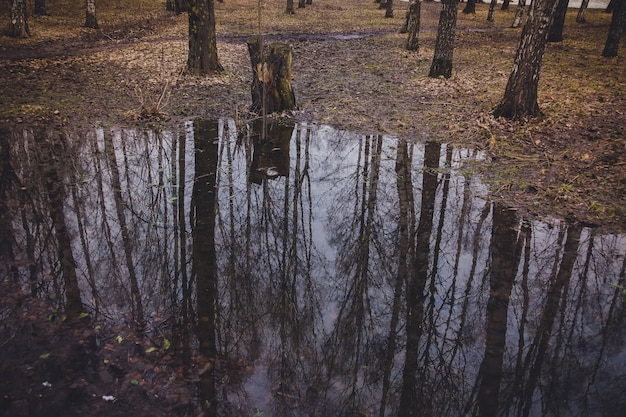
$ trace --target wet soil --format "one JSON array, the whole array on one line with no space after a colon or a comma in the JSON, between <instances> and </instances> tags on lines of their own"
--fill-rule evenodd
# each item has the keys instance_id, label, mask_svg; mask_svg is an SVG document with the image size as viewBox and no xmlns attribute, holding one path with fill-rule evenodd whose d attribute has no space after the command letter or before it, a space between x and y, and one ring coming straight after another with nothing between
<instances>
[{"instance_id":1,"label":"wet soil","mask_svg":"<svg viewBox=\"0 0 626 417\"><path fill-rule=\"evenodd\" d=\"M517 47L520 29L509 29L514 11L499 12L495 23L485 22L486 4L474 15L459 14L454 76L448 80L427 78L436 32L438 4L425 3L422 9L422 31L418 53L404 50L404 35L397 33L403 19L401 9L393 19L383 19L375 5L370 5L365 18L357 15L359 2L348 2L345 7L313 6L299 12L294 19L265 18L264 28L270 42L273 38L292 45L294 53L293 83L300 111L291 116L368 134L384 133L416 140L436 140L486 149L493 157L490 163L477 168L492 185L494 198L501 198L530 216L568 217L599 225L617 227L625 225L626 169L624 165L626 119L624 58L604 59L600 54L611 17L598 10L589 10L586 24L575 24L575 13L569 12L563 42L549 45L545 56L538 99L545 116L524 123L492 118L491 111L501 98ZM39 122L65 124L173 123L195 117L232 117L244 122L248 116L250 72L245 40L254 30L254 23L218 26L218 50L225 72L200 79L184 75L186 40L186 16L155 12L149 19L141 19L131 27L123 25L55 40L37 39L21 42L3 38L0 59L1 118L3 123ZM337 23L297 21L297 16L308 19L314 16L339 15ZM239 10L223 10L224 16L240 14Z\"/></svg>"},{"instance_id":2,"label":"wet soil","mask_svg":"<svg viewBox=\"0 0 626 417\"><path fill-rule=\"evenodd\" d=\"M435 41L438 4L423 3L419 53L404 50L405 36L398 33L404 12L397 9L395 19L372 18L385 14L369 2L348 1L344 7L327 5L320 1L295 15L349 13L368 7L367 18L348 18L315 26L286 17L283 30L279 19L266 21L267 32L294 47L293 82L299 109L286 117L326 124L364 134L387 134L419 141L440 141L487 150L490 161L467 168L467 175L480 175L490 184L493 199L502 199L526 216L568 218L620 231L626 224L626 77L623 46L617 59L607 60L600 55L611 17L594 10L587 13L588 24L577 25L569 15L562 43L549 45L544 62L539 103L545 116L521 123L492 118L491 111L501 98L514 57L520 30L507 28L514 12L498 12L495 24L485 22L487 5L480 5L477 15L459 15L454 75L450 80L427 78ZM244 37L254 32L255 23L218 25L218 49L225 72L200 79L183 74L186 56L186 17L158 13L135 24L51 39L40 36L23 42L0 37L0 123L7 126L38 124L91 128L94 124L146 124L163 127L196 117L231 117L242 123L254 116L248 114L250 71ZM168 387L168 375L180 371L180 364L166 354L146 353L148 347L134 343L133 329L123 326L95 331L88 316L71 323L56 315L51 301L32 298L4 281L0 282L2 325L0 329L0 415L10 409L14 416L74 415L117 416L193 415L197 412L185 387ZM145 386L134 374L151 375L152 383ZM123 402L111 394L111 386L124 396ZM43 27L47 20L41 17L36 23Z\"/></svg>"}]
</instances>

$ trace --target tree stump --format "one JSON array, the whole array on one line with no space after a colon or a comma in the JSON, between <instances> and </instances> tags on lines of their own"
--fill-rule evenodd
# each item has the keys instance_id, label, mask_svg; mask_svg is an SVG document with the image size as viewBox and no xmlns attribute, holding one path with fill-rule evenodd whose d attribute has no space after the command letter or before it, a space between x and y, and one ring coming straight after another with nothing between
<instances>
[{"instance_id":1,"label":"tree stump","mask_svg":"<svg viewBox=\"0 0 626 417\"><path fill-rule=\"evenodd\" d=\"M263 115L295 109L296 105L295 96L291 84L292 49L289 45L281 43L271 43L267 49L263 47L263 37L254 35L247 40L247 44L250 57L253 75L251 88L252 98L251 111Z\"/></svg>"}]
</instances>

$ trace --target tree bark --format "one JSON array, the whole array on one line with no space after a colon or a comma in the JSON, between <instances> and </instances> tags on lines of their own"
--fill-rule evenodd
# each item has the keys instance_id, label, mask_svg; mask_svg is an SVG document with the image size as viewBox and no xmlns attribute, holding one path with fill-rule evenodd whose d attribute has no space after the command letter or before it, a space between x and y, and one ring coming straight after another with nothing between
<instances>
[{"instance_id":1,"label":"tree bark","mask_svg":"<svg viewBox=\"0 0 626 417\"><path fill-rule=\"evenodd\" d=\"M86 0L86 14L85 27L93 29L98 29L98 24L96 14L96 0Z\"/></svg>"},{"instance_id":2,"label":"tree bark","mask_svg":"<svg viewBox=\"0 0 626 417\"><path fill-rule=\"evenodd\" d=\"M305 1L307 0L298 0L298 8L305 8L306 4Z\"/></svg>"},{"instance_id":3,"label":"tree bark","mask_svg":"<svg viewBox=\"0 0 626 417\"><path fill-rule=\"evenodd\" d=\"M34 3L34 9L33 13L36 15L43 16L48 15L46 8L46 1L44 0L35 0Z\"/></svg>"},{"instance_id":4,"label":"tree bark","mask_svg":"<svg viewBox=\"0 0 626 417\"><path fill-rule=\"evenodd\" d=\"M626 23L626 0L615 0L612 19L609 31L603 52L602 51L602 56L607 57L616 57L618 52L620 39Z\"/></svg>"},{"instance_id":5,"label":"tree bark","mask_svg":"<svg viewBox=\"0 0 626 417\"><path fill-rule=\"evenodd\" d=\"M26 38L30 36L30 33L27 18L26 0L12 0L11 4L10 17L10 23L8 29L8 35L12 37L21 38Z\"/></svg>"},{"instance_id":6,"label":"tree bark","mask_svg":"<svg viewBox=\"0 0 626 417\"><path fill-rule=\"evenodd\" d=\"M584 23L586 22L585 18L585 14L588 7L589 1L590 0L583 0L579 9L576 20L577 23Z\"/></svg>"},{"instance_id":7,"label":"tree bark","mask_svg":"<svg viewBox=\"0 0 626 417\"><path fill-rule=\"evenodd\" d=\"M262 36L252 36L247 40L247 44L252 66L253 78L251 87L252 101L251 111L263 115L290 110L294 110L296 106L295 95L291 85L292 50L289 45L281 43L272 43L267 50L264 48Z\"/></svg>"},{"instance_id":8,"label":"tree bark","mask_svg":"<svg viewBox=\"0 0 626 417\"><path fill-rule=\"evenodd\" d=\"M466 5L462 12L464 14L475 14L476 12L476 0L468 0Z\"/></svg>"},{"instance_id":9,"label":"tree bark","mask_svg":"<svg viewBox=\"0 0 626 417\"><path fill-rule=\"evenodd\" d=\"M458 10L458 0L442 0L442 9L441 9L437 36L433 61L430 68L429 77L435 78L441 76L446 78L450 78L452 74L452 62L454 46L455 32Z\"/></svg>"},{"instance_id":10,"label":"tree bark","mask_svg":"<svg viewBox=\"0 0 626 417\"><path fill-rule=\"evenodd\" d=\"M505 11L509 10L510 2L510 0L504 0L502 4L501 10Z\"/></svg>"},{"instance_id":11,"label":"tree bark","mask_svg":"<svg viewBox=\"0 0 626 417\"><path fill-rule=\"evenodd\" d=\"M420 14L421 8L420 4L420 0L411 0L407 14L407 34L408 32L406 47L407 50L418 51L419 47Z\"/></svg>"},{"instance_id":12,"label":"tree bark","mask_svg":"<svg viewBox=\"0 0 626 417\"><path fill-rule=\"evenodd\" d=\"M285 13L288 14L295 14L294 5L294 0L287 0Z\"/></svg>"},{"instance_id":13,"label":"tree bark","mask_svg":"<svg viewBox=\"0 0 626 417\"><path fill-rule=\"evenodd\" d=\"M387 0L386 5L386 9L385 18L393 18L393 0Z\"/></svg>"},{"instance_id":14,"label":"tree bark","mask_svg":"<svg viewBox=\"0 0 626 417\"><path fill-rule=\"evenodd\" d=\"M519 0L518 5L514 19L514 20L511 27L516 28L520 26L523 18L526 6L526 0Z\"/></svg>"},{"instance_id":15,"label":"tree bark","mask_svg":"<svg viewBox=\"0 0 626 417\"><path fill-rule=\"evenodd\" d=\"M188 73L194 75L205 75L219 72L223 70L218 58L216 38L214 4L213 0L189 0L187 4L188 6L189 30L189 48L187 68Z\"/></svg>"},{"instance_id":16,"label":"tree bark","mask_svg":"<svg viewBox=\"0 0 626 417\"><path fill-rule=\"evenodd\" d=\"M554 16L553 22L551 26L550 33L548 38L548 42L559 42L563 41L563 29L564 25L569 2L569 0L558 0Z\"/></svg>"},{"instance_id":17,"label":"tree bark","mask_svg":"<svg viewBox=\"0 0 626 417\"><path fill-rule=\"evenodd\" d=\"M497 0L491 0L487 18L487 21L492 22L494 22L495 9L497 4Z\"/></svg>"},{"instance_id":18,"label":"tree bark","mask_svg":"<svg viewBox=\"0 0 626 417\"><path fill-rule=\"evenodd\" d=\"M534 0L531 6L528 20L524 27L511 74L508 80L503 99L493 112L495 116L516 119L538 116L541 112L537 103L537 91L542 60L546 45L556 0Z\"/></svg>"}]
</instances>

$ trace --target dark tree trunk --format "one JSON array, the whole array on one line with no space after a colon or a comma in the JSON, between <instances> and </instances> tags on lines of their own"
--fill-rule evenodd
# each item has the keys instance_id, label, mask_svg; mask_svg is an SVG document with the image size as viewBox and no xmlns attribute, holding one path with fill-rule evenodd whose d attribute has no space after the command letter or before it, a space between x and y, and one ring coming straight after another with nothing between
<instances>
[{"instance_id":1,"label":"dark tree trunk","mask_svg":"<svg viewBox=\"0 0 626 417\"><path fill-rule=\"evenodd\" d=\"M517 9L516 10L516 14L514 18L514 20L511 27L516 28L520 26L523 18L526 6L526 0L519 0Z\"/></svg>"},{"instance_id":2,"label":"dark tree trunk","mask_svg":"<svg viewBox=\"0 0 626 417\"><path fill-rule=\"evenodd\" d=\"M298 8L305 8L306 4L306 1L304 0L298 0Z\"/></svg>"},{"instance_id":3,"label":"dark tree trunk","mask_svg":"<svg viewBox=\"0 0 626 417\"><path fill-rule=\"evenodd\" d=\"M458 0L442 0L442 9L441 9L437 36L433 61L429 73L429 77L435 77L443 76L446 78L450 78L452 74L452 62L454 45L455 31L457 20Z\"/></svg>"},{"instance_id":4,"label":"dark tree trunk","mask_svg":"<svg viewBox=\"0 0 626 417\"><path fill-rule=\"evenodd\" d=\"M563 41L563 29L564 25L569 2L569 0L558 0L554 16L553 22L551 26L550 33L548 37L548 42L559 42Z\"/></svg>"},{"instance_id":5,"label":"dark tree trunk","mask_svg":"<svg viewBox=\"0 0 626 417\"><path fill-rule=\"evenodd\" d=\"M539 115L540 111L537 101L537 93L541 64L546 45L556 0L534 0L532 4L528 20L523 29L520 42L515 59L512 72L508 80L503 99L494 111L494 116L518 119L522 119Z\"/></svg>"},{"instance_id":6,"label":"dark tree trunk","mask_svg":"<svg viewBox=\"0 0 626 417\"><path fill-rule=\"evenodd\" d=\"M614 6L613 15L608 35L602 55L605 57L616 57L618 53L620 39L626 24L626 0L616 0Z\"/></svg>"},{"instance_id":7,"label":"dark tree trunk","mask_svg":"<svg viewBox=\"0 0 626 417\"><path fill-rule=\"evenodd\" d=\"M312 3L312 0L306 0L306 4L309 5L313 4Z\"/></svg>"},{"instance_id":8,"label":"dark tree trunk","mask_svg":"<svg viewBox=\"0 0 626 417\"><path fill-rule=\"evenodd\" d=\"M407 16L407 34L408 32L406 47L407 50L416 51L419 49L419 41L420 19L420 13L421 9L419 0L411 0Z\"/></svg>"},{"instance_id":9,"label":"dark tree trunk","mask_svg":"<svg viewBox=\"0 0 626 417\"><path fill-rule=\"evenodd\" d=\"M98 24L96 14L96 0L86 0L86 14L85 27L93 29L98 29Z\"/></svg>"},{"instance_id":10,"label":"dark tree trunk","mask_svg":"<svg viewBox=\"0 0 626 417\"><path fill-rule=\"evenodd\" d=\"M476 0L468 0L466 5L462 12L464 14L475 14L476 12Z\"/></svg>"},{"instance_id":11,"label":"dark tree trunk","mask_svg":"<svg viewBox=\"0 0 626 417\"><path fill-rule=\"evenodd\" d=\"M497 0L491 0L487 18L487 21L492 22L494 22L495 9L497 4Z\"/></svg>"},{"instance_id":12,"label":"dark tree trunk","mask_svg":"<svg viewBox=\"0 0 626 417\"><path fill-rule=\"evenodd\" d=\"M510 0L504 0L502 5L501 10L503 10L504 11L509 10L510 2Z\"/></svg>"},{"instance_id":13,"label":"dark tree trunk","mask_svg":"<svg viewBox=\"0 0 626 417\"><path fill-rule=\"evenodd\" d=\"M294 5L294 0L287 0L285 13L288 14L295 14Z\"/></svg>"},{"instance_id":14,"label":"dark tree trunk","mask_svg":"<svg viewBox=\"0 0 626 417\"><path fill-rule=\"evenodd\" d=\"M386 9L385 18L393 18L393 0L387 0L386 5Z\"/></svg>"},{"instance_id":15,"label":"dark tree trunk","mask_svg":"<svg viewBox=\"0 0 626 417\"><path fill-rule=\"evenodd\" d=\"M620 2L622 0L610 0L609 5L608 3L606 10L605 8L605 13L612 13L615 7L616 3Z\"/></svg>"},{"instance_id":16,"label":"dark tree trunk","mask_svg":"<svg viewBox=\"0 0 626 417\"><path fill-rule=\"evenodd\" d=\"M34 10L33 12L35 15L44 16L48 14L46 8L46 1L44 0L35 0L34 3Z\"/></svg>"},{"instance_id":17,"label":"dark tree trunk","mask_svg":"<svg viewBox=\"0 0 626 417\"><path fill-rule=\"evenodd\" d=\"M27 18L26 0L11 0L10 23L8 29L8 35L12 37L21 38L25 38L30 36L30 33Z\"/></svg>"},{"instance_id":18,"label":"dark tree trunk","mask_svg":"<svg viewBox=\"0 0 626 417\"><path fill-rule=\"evenodd\" d=\"M214 4L213 0L188 0L189 36L189 50L187 68L188 73L194 75L204 75L219 72L223 70L218 58L216 38Z\"/></svg>"},{"instance_id":19,"label":"dark tree trunk","mask_svg":"<svg viewBox=\"0 0 626 417\"><path fill-rule=\"evenodd\" d=\"M169 11L173 11L177 14L180 14L184 12L187 12L187 0L167 0L166 3L166 9Z\"/></svg>"},{"instance_id":20,"label":"dark tree trunk","mask_svg":"<svg viewBox=\"0 0 626 417\"><path fill-rule=\"evenodd\" d=\"M588 7L589 1L590 0L583 0L579 9L576 20L577 23L584 23L586 22L585 18L585 14Z\"/></svg>"},{"instance_id":21,"label":"dark tree trunk","mask_svg":"<svg viewBox=\"0 0 626 417\"><path fill-rule=\"evenodd\" d=\"M247 39L247 44L252 66L253 78L251 87L252 99L251 111L263 115L290 110L294 110L296 106L295 95L291 85L291 75L292 53L290 45L280 43L274 43L269 46L268 51L264 48L262 36L254 36Z\"/></svg>"}]
</instances>

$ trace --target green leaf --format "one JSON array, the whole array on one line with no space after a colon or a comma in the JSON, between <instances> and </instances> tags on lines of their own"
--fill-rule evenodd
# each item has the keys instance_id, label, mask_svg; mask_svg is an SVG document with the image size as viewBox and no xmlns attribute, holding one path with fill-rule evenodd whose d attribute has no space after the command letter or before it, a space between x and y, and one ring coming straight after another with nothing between
<instances>
[{"instance_id":1,"label":"green leaf","mask_svg":"<svg viewBox=\"0 0 626 417\"><path fill-rule=\"evenodd\" d=\"M47 359L50 355L50 353L44 353L40 355L40 358L43 359Z\"/></svg>"},{"instance_id":2,"label":"green leaf","mask_svg":"<svg viewBox=\"0 0 626 417\"><path fill-rule=\"evenodd\" d=\"M131 384L136 385L140 384L138 383L140 382L136 379L132 379L134 380L131 380Z\"/></svg>"},{"instance_id":3,"label":"green leaf","mask_svg":"<svg viewBox=\"0 0 626 417\"><path fill-rule=\"evenodd\" d=\"M167 350L169 349L171 345L170 341L166 338L164 336L163 347L166 351Z\"/></svg>"},{"instance_id":4,"label":"green leaf","mask_svg":"<svg viewBox=\"0 0 626 417\"><path fill-rule=\"evenodd\" d=\"M116 339L119 345L120 344L121 344L123 340L124 340L122 336L118 335L116 338Z\"/></svg>"},{"instance_id":5,"label":"green leaf","mask_svg":"<svg viewBox=\"0 0 626 417\"><path fill-rule=\"evenodd\" d=\"M83 318L88 317L88 313L84 312L82 312L79 314L79 318Z\"/></svg>"},{"instance_id":6,"label":"green leaf","mask_svg":"<svg viewBox=\"0 0 626 417\"><path fill-rule=\"evenodd\" d=\"M157 348L153 346L154 347L151 347L145 350L146 353L150 353L156 351L157 349Z\"/></svg>"}]
</instances>

